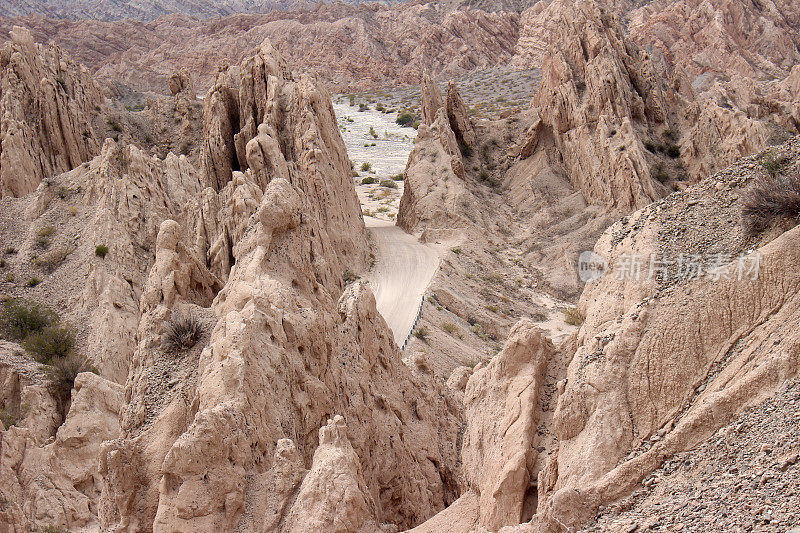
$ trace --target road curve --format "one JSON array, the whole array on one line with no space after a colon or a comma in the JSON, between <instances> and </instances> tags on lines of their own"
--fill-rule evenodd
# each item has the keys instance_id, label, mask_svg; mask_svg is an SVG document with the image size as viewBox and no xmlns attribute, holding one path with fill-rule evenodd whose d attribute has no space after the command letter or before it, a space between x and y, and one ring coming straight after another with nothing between
<instances>
[{"instance_id":1,"label":"road curve","mask_svg":"<svg viewBox=\"0 0 800 533\"><path fill-rule=\"evenodd\" d=\"M413 327L424 293L439 267L440 255L436 248L422 243L390 222L364 216L366 227L372 235L375 246L376 263L368 278L376 299L377 308L391 329L397 344L402 347Z\"/></svg>"}]
</instances>

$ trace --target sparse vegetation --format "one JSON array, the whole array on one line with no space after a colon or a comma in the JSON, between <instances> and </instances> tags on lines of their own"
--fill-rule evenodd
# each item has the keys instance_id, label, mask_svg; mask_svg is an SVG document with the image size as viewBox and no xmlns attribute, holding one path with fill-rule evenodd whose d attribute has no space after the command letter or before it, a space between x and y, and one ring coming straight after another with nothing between
<instances>
[{"instance_id":1,"label":"sparse vegetation","mask_svg":"<svg viewBox=\"0 0 800 533\"><path fill-rule=\"evenodd\" d=\"M576 307L567 307L562 310L565 317L565 322L570 325L580 326L583 322L583 318L581 317L579 312Z\"/></svg>"},{"instance_id":2,"label":"sparse vegetation","mask_svg":"<svg viewBox=\"0 0 800 533\"><path fill-rule=\"evenodd\" d=\"M374 177L366 177L361 180L361 184L364 185L374 184L378 182L378 179Z\"/></svg>"},{"instance_id":3,"label":"sparse vegetation","mask_svg":"<svg viewBox=\"0 0 800 533\"><path fill-rule=\"evenodd\" d=\"M759 161L762 167L773 177L780 173L788 163L788 159L785 157L780 157L772 152L767 152L761 157Z\"/></svg>"},{"instance_id":4,"label":"sparse vegetation","mask_svg":"<svg viewBox=\"0 0 800 533\"><path fill-rule=\"evenodd\" d=\"M360 102L358 111L361 112L367 111L370 109L369 106L363 103L361 103Z\"/></svg>"},{"instance_id":5,"label":"sparse vegetation","mask_svg":"<svg viewBox=\"0 0 800 533\"><path fill-rule=\"evenodd\" d=\"M33 288L37 286L43 281L39 278L34 276L35 277L28 278L30 279L26 282L26 286L29 288Z\"/></svg>"},{"instance_id":6,"label":"sparse vegetation","mask_svg":"<svg viewBox=\"0 0 800 533\"><path fill-rule=\"evenodd\" d=\"M96 246L95 251L96 256L100 257L103 260L109 251L109 247L107 245L101 244Z\"/></svg>"},{"instance_id":7,"label":"sparse vegetation","mask_svg":"<svg viewBox=\"0 0 800 533\"><path fill-rule=\"evenodd\" d=\"M781 174L762 176L756 179L751 187L742 194L742 221L745 235L749 237L755 236L780 220L790 220L796 224L800 213L800 174L796 171L789 174Z\"/></svg>"},{"instance_id":8,"label":"sparse vegetation","mask_svg":"<svg viewBox=\"0 0 800 533\"><path fill-rule=\"evenodd\" d=\"M74 246L63 246L52 250L32 259L33 264L49 273L51 273L56 270L61 263L74 251Z\"/></svg>"},{"instance_id":9,"label":"sparse vegetation","mask_svg":"<svg viewBox=\"0 0 800 533\"><path fill-rule=\"evenodd\" d=\"M450 335L453 335L460 331L457 325L453 323L449 322L445 322L442 326L443 330Z\"/></svg>"},{"instance_id":10,"label":"sparse vegetation","mask_svg":"<svg viewBox=\"0 0 800 533\"><path fill-rule=\"evenodd\" d=\"M380 186L393 189L397 189L398 185L393 180L389 179L390 180L384 180L380 181Z\"/></svg>"},{"instance_id":11,"label":"sparse vegetation","mask_svg":"<svg viewBox=\"0 0 800 533\"><path fill-rule=\"evenodd\" d=\"M108 118L107 123L112 130L116 132L122 132L122 128L119 122L112 118Z\"/></svg>"},{"instance_id":12,"label":"sparse vegetation","mask_svg":"<svg viewBox=\"0 0 800 533\"><path fill-rule=\"evenodd\" d=\"M429 331L425 326L421 326L416 328L413 334L415 337L425 343L428 343Z\"/></svg>"},{"instance_id":13,"label":"sparse vegetation","mask_svg":"<svg viewBox=\"0 0 800 533\"><path fill-rule=\"evenodd\" d=\"M49 382L48 389L58 402L60 411L63 417L66 413L66 407L71 395L75 380L78 374L84 372L90 372L97 373L97 370L87 358L76 354L72 354L67 357L63 358L54 359L47 369L46 374Z\"/></svg>"},{"instance_id":14,"label":"sparse vegetation","mask_svg":"<svg viewBox=\"0 0 800 533\"><path fill-rule=\"evenodd\" d=\"M41 228L37 231L36 236L36 244L41 248L48 248L52 241L52 238L56 231L54 227L50 225Z\"/></svg>"},{"instance_id":15,"label":"sparse vegetation","mask_svg":"<svg viewBox=\"0 0 800 533\"><path fill-rule=\"evenodd\" d=\"M371 171L372 167L371 163L367 162L365 162L360 166L360 170L363 172L367 172Z\"/></svg>"},{"instance_id":16,"label":"sparse vegetation","mask_svg":"<svg viewBox=\"0 0 800 533\"><path fill-rule=\"evenodd\" d=\"M0 409L0 421L2 421L3 427L7 429L12 426L19 426L20 423L24 418L28 410L29 406L23 404L21 405L17 405L7 401L4 407Z\"/></svg>"},{"instance_id":17,"label":"sparse vegetation","mask_svg":"<svg viewBox=\"0 0 800 533\"><path fill-rule=\"evenodd\" d=\"M401 113L396 120L397 124L404 127L411 127L414 122L415 122L415 118L412 114L408 113Z\"/></svg>"},{"instance_id":18,"label":"sparse vegetation","mask_svg":"<svg viewBox=\"0 0 800 533\"><path fill-rule=\"evenodd\" d=\"M23 340L31 334L39 332L48 327L55 325L58 321L58 316L51 310L37 303L19 299L9 299L4 302L0 317L0 332L13 340Z\"/></svg>"},{"instance_id":19,"label":"sparse vegetation","mask_svg":"<svg viewBox=\"0 0 800 533\"><path fill-rule=\"evenodd\" d=\"M369 133L373 138L377 139L378 137L378 135L375 130L373 126L370 126Z\"/></svg>"},{"instance_id":20,"label":"sparse vegetation","mask_svg":"<svg viewBox=\"0 0 800 533\"><path fill-rule=\"evenodd\" d=\"M198 343L202 336L204 328L200 320L192 314L177 314L172 316L166 326L165 332L162 340L162 344L165 351L173 354L182 352L190 349Z\"/></svg>"},{"instance_id":21,"label":"sparse vegetation","mask_svg":"<svg viewBox=\"0 0 800 533\"><path fill-rule=\"evenodd\" d=\"M393 176L391 176L391 179L395 181L404 181L405 177L404 173L400 173Z\"/></svg>"},{"instance_id":22,"label":"sparse vegetation","mask_svg":"<svg viewBox=\"0 0 800 533\"><path fill-rule=\"evenodd\" d=\"M361 277L356 274L356 273L349 269L347 269L343 274L343 281L347 284L351 283L359 279Z\"/></svg>"},{"instance_id":23,"label":"sparse vegetation","mask_svg":"<svg viewBox=\"0 0 800 533\"><path fill-rule=\"evenodd\" d=\"M651 177L652 177L661 183L665 183L669 178L669 176L666 171L663 163L660 162L656 164L651 168Z\"/></svg>"},{"instance_id":24,"label":"sparse vegetation","mask_svg":"<svg viewBox=\"0 0 800 533\"><path fill-rule=\"evenodd\" d=\"M451 248L451 252L452 252L457 255L460 255L462 251L460 247L453 247L455 248Z\"/></svg>"},{"instance_id":25,"label":"sparse vegetation","mask_svg":"<svg viewBox=\"0 0 800 533\"><path fill-rule=\"evenodd\" d=\"M75 344L75 335L68 327L48 326L38 332L28 335L23 342L23 346L34 358L38 362L42 364L50 364L55 360L67 357L71 354Z\"/></svg>"}]
</instances>

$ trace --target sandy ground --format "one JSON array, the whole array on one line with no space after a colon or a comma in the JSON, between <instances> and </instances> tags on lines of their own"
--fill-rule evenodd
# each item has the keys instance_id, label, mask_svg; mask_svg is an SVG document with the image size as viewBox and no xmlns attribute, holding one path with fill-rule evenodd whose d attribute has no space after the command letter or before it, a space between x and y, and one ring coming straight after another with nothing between
<instances>
[{"instance_id":1,"label":"sandy ground","mask_svg":"<svg viewBox=\"0 0 800 533\"><path fill-rule=\"evenodd\" d=\"M370 273L368 279L376 298L377 308L388 324L398 345L402 347L413 327L425 292L438 269L442 250L434 246L423 244L390 222L365 216L365 222L373 239L376 259L375 267Z\"/></svg>"},{"instance_id":2,"label":"sandy ground","mask_svg":"<svg viewBox=\"0 0 800 533\"><path fill-rule=\"evenodd\" d=\"M351 107L345 97L334 97L334 107L340 131L344 139L348 154L358 175L354 177L356 189L364 214L383 220L394 220L397 214L400 198L403 192L403 181L395 181L391 178L403 173L416 135L416 130L409 127L402 127L396 124L397 113L382 113L373 109L362 111L357 106ZM361 185L362 180L368 177L376 178L379 182L375 184ZM381 186L380 181L391 180L398 187L394 188ZM370 165L370 170L361 170L364 164ZM376 136L372 136L371 127Z\"/></svg>"}]
</instances>

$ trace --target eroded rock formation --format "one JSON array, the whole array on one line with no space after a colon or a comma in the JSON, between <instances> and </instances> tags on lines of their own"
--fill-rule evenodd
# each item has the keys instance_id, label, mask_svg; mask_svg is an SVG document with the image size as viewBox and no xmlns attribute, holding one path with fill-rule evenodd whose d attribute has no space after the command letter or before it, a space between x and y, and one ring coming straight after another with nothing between
<instances>
[{"instance_id":1,"label":"eroded rock formation","mask_svg":"<svg viewBox=\"0 0 800 533\"><path fill-rule=\"evenodd\" d=\"M94 156L100 150L91 121L105 101L87 69L74 63L56 46L43 47L35 44L31 33L20 27L15 27L11 32L11 41L0 48L0 197L24 195L34 190L42 179L70 170Z\"/></svg>"}]
</instances>

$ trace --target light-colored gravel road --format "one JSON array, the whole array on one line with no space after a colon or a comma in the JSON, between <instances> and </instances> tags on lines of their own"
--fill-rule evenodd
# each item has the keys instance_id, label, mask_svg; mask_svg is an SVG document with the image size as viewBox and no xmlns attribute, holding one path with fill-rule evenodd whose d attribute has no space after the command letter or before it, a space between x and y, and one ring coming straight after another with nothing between
<instances>
[{"instance_id":1,"label":"light-colored gravel road","mask_svg":"<svg viewBox=\"0 0 800 533\"><path fill-rule=\"evenodd\" d=\"M377 308L392 330L396 343L401 347L411 332L424 294L439 267L440 259L440 251L435 247L421 243L414 237L406 233L391 222L365 217L366 224L375 244L376 264L368 279L376 298Z\"/></svg>"}]
</instances>

